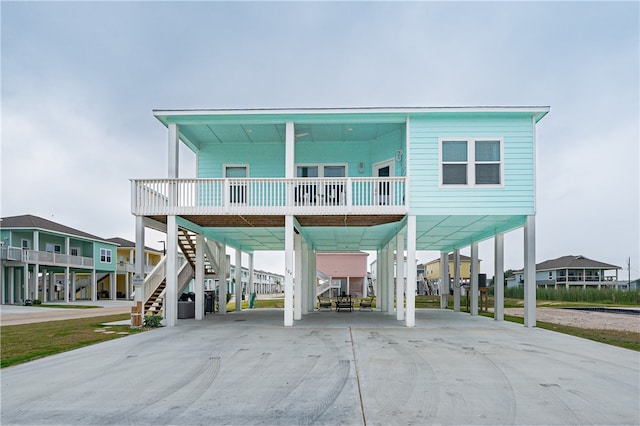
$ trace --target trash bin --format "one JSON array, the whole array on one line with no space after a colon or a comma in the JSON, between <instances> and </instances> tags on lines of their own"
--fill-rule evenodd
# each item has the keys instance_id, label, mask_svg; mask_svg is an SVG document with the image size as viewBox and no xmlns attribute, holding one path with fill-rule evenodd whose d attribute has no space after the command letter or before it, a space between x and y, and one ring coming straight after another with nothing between
<instances>
[{"instance_id":1,"label":"trash bin","mask_svg":"<svg viewBox=\"0 0 640 426\"><path fill-rule=\"evenodd\" d=\"M214 313L214 304L215 292L213 291L205 291L204 304L204 309L205 315L208 311L210 313Z\"/></svg>"}]
</instances>

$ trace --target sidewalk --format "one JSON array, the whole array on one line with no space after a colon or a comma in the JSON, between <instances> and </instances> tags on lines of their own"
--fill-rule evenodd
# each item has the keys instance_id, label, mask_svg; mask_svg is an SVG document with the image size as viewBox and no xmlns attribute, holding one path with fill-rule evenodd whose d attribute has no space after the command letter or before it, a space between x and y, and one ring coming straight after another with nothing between
<instances>
[{"instance_id":1,"label":"sidewalk","mask_svg":"<svg viewBox=\"0 0 640 426\"><path fill-rule=\"evenodd\" d=\"M9 305L0 305L0 326L24 324L71 319L83 318L99 316L114 315L124 313L129 313L133 302L122 300L110 301L112 300L105 300L95 302L87 301L69 302L68 305L73 305L96 306L96 308L86 309L64 308L54 308L31 306Z\"/></svg>"}]
</instances>

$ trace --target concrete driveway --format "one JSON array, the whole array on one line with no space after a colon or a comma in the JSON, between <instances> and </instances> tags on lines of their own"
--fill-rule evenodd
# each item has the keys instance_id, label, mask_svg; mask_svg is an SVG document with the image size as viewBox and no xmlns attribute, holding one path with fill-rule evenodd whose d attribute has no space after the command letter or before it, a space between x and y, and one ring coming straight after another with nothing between
<instances>
[{"instance_id":1,"label":"concrete driveway","mask_svg":"<svg viewBox=\"0 0 640 426\"><path fill-rule=\"evenodd\" d=\"M360 425L463 424L640 424L640 353L539 329L527 329L520 325L448 311L418 309L416 316L417 327L409 330L393 318L377 312L318 312L307 315L292 328L282 328L282 310L256 310L224 315L207 315L204 321L180 320L177 327L153 330L2 370L1 424L119 425L124 424L147 425L270 425L337 424Z\"/></svg>"}]
</instances>

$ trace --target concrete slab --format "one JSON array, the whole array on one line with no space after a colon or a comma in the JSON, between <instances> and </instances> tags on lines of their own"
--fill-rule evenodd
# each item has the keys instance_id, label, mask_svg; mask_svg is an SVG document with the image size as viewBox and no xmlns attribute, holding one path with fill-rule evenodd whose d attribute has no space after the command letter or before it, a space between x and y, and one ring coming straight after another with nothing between
<instances>
[{"instance_id":1,"label":"concrete slab","mask_svg":"<svg viewBox=\"0 0 640 426\"><path fill-rule=\"evenodd\" d=\"M77 425L100 424L265 424L344 424L348 425L469 424L640 424L640 353L547 331L449 311L417 310L416 328L407 329L393 317L377 312L318 312L306 315L292 328L283 328L281 309L207 315L203 321L180 320L177 326L137 334L2 370L1 424L54 424Z\"/></svg>"}]
</instances>

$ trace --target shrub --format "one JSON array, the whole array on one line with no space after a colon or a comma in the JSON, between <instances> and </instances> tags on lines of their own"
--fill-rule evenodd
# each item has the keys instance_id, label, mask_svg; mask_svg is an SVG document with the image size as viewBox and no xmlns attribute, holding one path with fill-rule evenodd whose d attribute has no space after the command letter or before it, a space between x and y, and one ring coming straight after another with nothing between
<instances>
[{"instance_id":1,"label":"shrub","mask_svg":"<svg viewBox=\"0 0 640 426\"><path fill-rule=\"evenodd\" d=\"M32 305L41 305L42 303L40 299L35 299L32 301Z\"/></svg>"},{"instance_id":2,"label":"shrub","mask_svg":"<svg viewBox=\"0 0 640 426\"><path fill-rule=\"evenodd\" d=\"M156 328L161 327L161 322L163 318L160 316L154 315L144 316L144 326L147 327L152 328Z\"/></svg>"}]
</instances>

